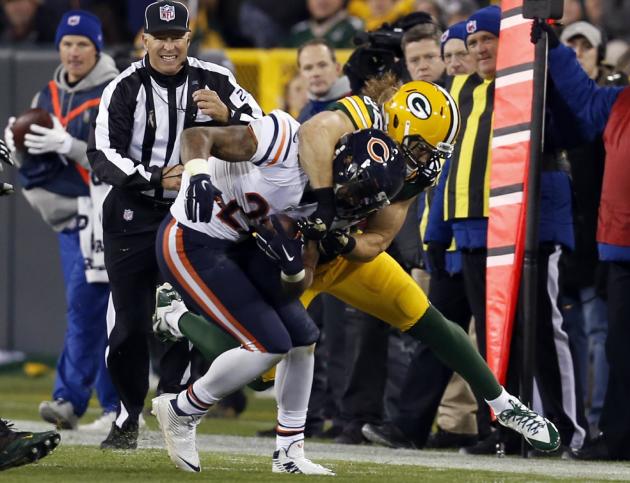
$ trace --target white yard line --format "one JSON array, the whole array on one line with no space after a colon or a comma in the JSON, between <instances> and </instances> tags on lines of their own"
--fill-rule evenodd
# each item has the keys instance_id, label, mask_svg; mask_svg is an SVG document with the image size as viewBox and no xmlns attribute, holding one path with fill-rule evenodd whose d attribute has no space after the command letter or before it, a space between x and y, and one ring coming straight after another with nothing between
<instances>
[{"instance_id":1,"label":"white yard line","mask_svg":"<svg viewBox=\"0 0 630 483\"><path fill-rule=\"evenodd\" d=\"M311 442L307 441L306 450L309 457L315 460L334 460L396 465L413 465L434 468L442 468L528 474L542 476L570 478L578 480L611 480L630 481L630 463L594 462L586 462L545 458L534 458L526 459L510 456L502 458L483 456L462 455L452 452L405 450L396 450L370 445L341 445ZM200 451L271 457L274 447L274 441L270 438L242 437L223 435L198 435L197 446ZM80 445L97 446L106 434L81 431L62 431L62 445ZM142 430L139 440L139 448L163 448L161 434L156 431ZM15 421L17 428L35 431L41 431L51 429L50 425L41 422L29 421Z\"/></svg>"}]
</instances>

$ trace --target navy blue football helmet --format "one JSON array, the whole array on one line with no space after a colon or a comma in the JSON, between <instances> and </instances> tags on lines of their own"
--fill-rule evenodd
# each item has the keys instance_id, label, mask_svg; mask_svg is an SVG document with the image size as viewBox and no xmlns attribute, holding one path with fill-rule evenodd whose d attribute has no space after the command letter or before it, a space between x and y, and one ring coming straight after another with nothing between
<instances>
[{"instance_id":1,"label":"navy blue football helmet","mask_svg":"<svg viewBox=\"0 0 630 483\"><path fill-rule=\"evenodd\" d=\"M399 145L382 131L375 129L365 129L353 132L342 137L337 144L333 164L333 181L336 200L336 213L338 218L346 220L356 221L389 204L402 188L405 177L405 164Z\"/></svg>"}]
</instances>

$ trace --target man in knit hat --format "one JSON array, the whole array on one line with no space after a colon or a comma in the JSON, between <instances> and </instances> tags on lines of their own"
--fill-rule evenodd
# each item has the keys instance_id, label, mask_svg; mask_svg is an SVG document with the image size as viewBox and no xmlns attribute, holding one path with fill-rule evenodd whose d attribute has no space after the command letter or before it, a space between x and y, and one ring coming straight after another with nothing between
<instances>
[{"instance_id":1,"label":"man in knit hat","mask_svg":"<svg viewBox=\"0 0 630 483\"><path fill-rule=\"evenodd\" d=\"M441 54L446 67L446 74L450 76L463 74L464 75L471 74L475 69L475 64L468 51L465 42L466 33L465 28L466 21L463 21L450 26L442 35L441 40Z\"/></svg>"},{"instance_id":2,"label":"man in knit hat","mask_svg":"<svg viewBox=\"0 0 630 483\"><path fill-rule=\"evenodd\" d=\"M25 139L25 151L16 151L11 127L16 118L10 118L5 134L5 140L19 168L19 179L26 199L58 235L67 302L67 328L63 350L58 362L52 401L43 401L38 410L43 419L65 429L77 429L78 419L85 413L92 391L95 387L104 415L88 429L108 429L115 416L118 406L118 398L105 366L106 321L109 287L103 259L98 199L106 188L90 173L86 152L90 126L96 116L99 99L104 88L118 73L112 58L102 52L103 38L100 19L87 12L73 9L63 16L56 31L55 42L61 61L52 79L33 99L31 107L40 107L50 112L53 126L49 128L33 124Z\"/></svg>"}]
</instances>

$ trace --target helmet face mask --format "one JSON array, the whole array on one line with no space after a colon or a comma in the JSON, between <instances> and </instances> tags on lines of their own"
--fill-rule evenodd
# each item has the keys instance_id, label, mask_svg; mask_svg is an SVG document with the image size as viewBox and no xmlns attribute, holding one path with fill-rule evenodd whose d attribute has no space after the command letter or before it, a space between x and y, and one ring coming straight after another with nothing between
<instances>
[{"instance_id":1,"label":"helmet face mask","mask_svg":"<svg viewBox=\"0 0 630 483\"><path fill-rule=\"evenodd\" d=\"M417 135L409 135L404 137L401 145L401 149L406 165L406 180L410 180L414 178L418 175L418 170L424 166L433 162L449 158L454 150L454 146L447 143L438 143L438 147L433 147L421 137L423 136Z\"/></svg>"},{"instance_id":2,"label":"helmet face mask","mask_svg":"<svg viewBox=\"0 0 630 483\"><path fill-rule=\"evenodd\" d=\"M333 182L336 200L336 213L338 218L350 221L357 221L390 204L390 200L400 191L404 182L405 168L400 147L383 132L375 129L367 129L348 134L340 139L333 162Z\"/></svg>"}]
</instances>

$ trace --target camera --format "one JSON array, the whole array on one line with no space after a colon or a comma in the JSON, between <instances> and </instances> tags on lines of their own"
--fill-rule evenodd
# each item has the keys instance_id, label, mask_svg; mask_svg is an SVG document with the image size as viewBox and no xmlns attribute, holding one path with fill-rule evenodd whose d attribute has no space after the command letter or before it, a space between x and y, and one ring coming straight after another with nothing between
<instances>
[{"instance_id":1,"label":"camera","mask_svg":"<svg viewBox=\"0 0 630 483\"><path fill-rule=\"evenodd\" d=\"M353 40L357 46L344 66L344 73L349 79L353 93L359 93L367 80L371 78L379 77L391 71L401 79L405 71L401 42L405 31L416 25L423 23L433 23L432 17L424 12L414 12L398 20L392 24L385 23L378 29L368 32L360 32L356 34Z\"/></svg>"}]
</instances>

